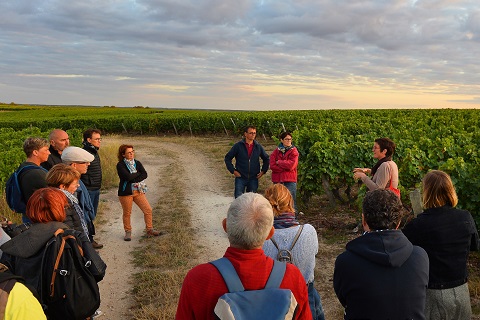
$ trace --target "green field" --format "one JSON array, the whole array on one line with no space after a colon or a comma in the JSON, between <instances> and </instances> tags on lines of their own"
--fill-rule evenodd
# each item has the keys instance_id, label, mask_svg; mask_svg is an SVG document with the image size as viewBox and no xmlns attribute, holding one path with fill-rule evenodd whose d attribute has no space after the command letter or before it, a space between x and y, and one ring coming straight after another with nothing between
<instances>
[{"instance_id":1,"label":"green field","mask_svg":"<svg viewBox=\"0 0 480 320\"><path fill-rule=\"evenodd\" d=\"M315 195L329 194L331 204L354 203L365 191L363 186L357 185L352 176L352 167L371 167L374 163L370 150L375 138L388 136L396 142L397 148L394 158L399 168L400 187L404 203L408 206L408 193L419 186L423 175L431 169L440 169L449 173L456 186L460 201L458 206L471 211L478 222L480 215L480 197L477 191L480 187L478 148L480 144L480 112L476 110L439 109L429 110L346 110L245 112L233 111L168 110L137 107L133 108L100 107L5 105L0 105L0 143L2 147L0 166L0 189L3 189L6 179L25 158L21 147L24 139L29 136L47 137L52 128L62 128L70 134L72 145L80 145L82 131L88 127L100 128L105 134L154 135L226 135L240 137L244 126L250 124L257 125L258 139L274 139L284 130L293 131L294 141L301 154L299 168L299 193L304 201Z\"/></svg>"}]
</instances>

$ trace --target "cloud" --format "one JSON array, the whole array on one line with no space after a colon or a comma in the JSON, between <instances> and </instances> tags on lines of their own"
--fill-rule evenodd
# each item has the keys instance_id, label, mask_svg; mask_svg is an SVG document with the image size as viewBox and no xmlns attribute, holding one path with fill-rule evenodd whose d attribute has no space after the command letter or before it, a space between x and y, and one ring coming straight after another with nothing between
<instances>
[{"instance_id":1,"label":"cloud","mask_svg":"<svg viewBox=\"0 0 480 320\"><path fill-rule=\"evenodd\" d=\"M174 106L200 101L209 106L226 104L246 106L289 105L296 99L309 106L334 103L356 105L368 102L368 95L358 92L371 92L370 100L378 103L377 90L413 97L422 92L434 102L475 101L479 89L480 73L476 55L480 29L480 5L474 1L388 0L351 1L339 0L136 0L78 1L42 0L36 1L18 0L0 2L0 96L3 100L45 103L37 99L70 104L87 104L82 100L102 105L148 105L170 103ZM386 104L395 102L382 93ZM356 93L360 98L356 104L354 99Z\"/></svg>"}]
</instances>

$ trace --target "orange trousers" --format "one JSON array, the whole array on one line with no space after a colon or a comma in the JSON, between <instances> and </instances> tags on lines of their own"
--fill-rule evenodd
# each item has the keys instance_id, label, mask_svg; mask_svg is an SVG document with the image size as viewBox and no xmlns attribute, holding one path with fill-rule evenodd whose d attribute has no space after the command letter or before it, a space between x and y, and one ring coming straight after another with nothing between
<instances>
[{"instance_id":1,"label":"orange trousers","mask_svg":"<svg viewBox=\"0 0 480 320\"><path fill-rule=\"evenodd\" d=\"M123 223L125 231L132 231L131 222L131 217L133 202L140 208L144 215L144 219L147 230L153 229L152 214L152 208L149 203L144 193L135 190L132 195L124 196L119 196L119 200L121 204L123 211Z\"/></svg>"}]
</instances>

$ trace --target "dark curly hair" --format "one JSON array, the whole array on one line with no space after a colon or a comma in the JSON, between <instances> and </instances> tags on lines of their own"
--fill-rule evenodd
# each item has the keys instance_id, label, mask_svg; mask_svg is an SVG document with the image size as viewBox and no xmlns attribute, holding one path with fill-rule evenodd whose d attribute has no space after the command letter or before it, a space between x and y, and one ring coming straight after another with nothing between
<instances>
[{"instance_id":1,"label":"dark curly hair","mask_svg":"<svg viewBox=\"0 0 480 320\"><path fill-rule=\"evenodd\" d=\"M382 189L379 189L367 192L363 201L363 213L365 221L371 230L375 230L396 229L403 215L403 206L400 200L396 194L389 190Z\"/></svg>"}]
</instances>

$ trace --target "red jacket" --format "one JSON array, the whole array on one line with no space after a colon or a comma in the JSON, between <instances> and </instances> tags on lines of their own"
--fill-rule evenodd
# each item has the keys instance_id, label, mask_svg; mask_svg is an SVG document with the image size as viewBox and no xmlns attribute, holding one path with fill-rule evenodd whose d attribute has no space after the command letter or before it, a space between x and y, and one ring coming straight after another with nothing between
<instances>
[{"instance_id":1,"label":"red jacket","mask_svg":"<svg viewBox=\"0 0 480 320\"><path fill-rule=\"evenodd\" d=\"M270 157L270 168L272 171L272 182L274 183L293 182L297 182L297 170L299 153L296 147L293 147L284 153L281 152L278 148L273 151Z\"/></svg>"},{"instance_id":2,"label":"red jacket","mask_svg":"<svg viewBox=\"0 0 480 320\"><path fill-rule=\"evenodd\" d=\"M197 266L190 270L186 276L183 283L176 315L176 319L188 320L197 319L215 319L214 309L219 297L228 291L225 282L216 267L209 263L205 263ZM246 290L254 290L264 288L273 266L273 260L265 255L262 249L244 250L229 247L224 256L228 258L232 263L240 278L240 279ZM304 278L298 268L292 264L287 264L287 268L283 279L280 288L286 288L291 290L297 300L298 306L295 319L312 319L311 310L310 312L307 288Z\"/></svg>"}]
</instances>

